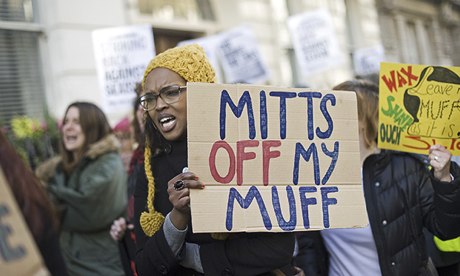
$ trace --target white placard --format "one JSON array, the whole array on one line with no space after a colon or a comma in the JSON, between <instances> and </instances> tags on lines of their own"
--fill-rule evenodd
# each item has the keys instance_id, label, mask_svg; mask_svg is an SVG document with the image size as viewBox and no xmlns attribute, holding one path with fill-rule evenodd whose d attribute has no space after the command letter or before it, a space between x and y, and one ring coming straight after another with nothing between
<instances>
[{"instance_id":1,"label":"white placard","mask_svg":"<svg viewBox=\"0 0 460 276\"><path fill-rule=\"evenodd\" d=\"M150 25L138 25L131 26L100 29L93 31L92 36L97 70L100 87L103 95L102 108L107 113L126 113L132 111L132 103L136 94L134 93L135 83L141 81L143 76L144 71L149 62L155 55L155 50L153 38L153 32Z\"/></svg>"},{"instance_id":2,"label":"white placard","mask_svg":"<svg viewBox=\"0 0 460 276\"><path fill-rule=\"evenodd\" d=\"M315 11L304 13L290 17L288 20L288 26L292 41L298 66L302 77L306 77L312 74L324 71L343 62L343 58L340 51L331 16L327 10L320 9Z\"/></svg>"},{"instance_id":3,"label":"white placard","mask_svg":"<svg viewBox=\"0 0 460 276\"><path fill-rule=\"evenodd\" d=\"M378 73L380 69L380 62L384 60L384 50L382 45L377 45L373 47L362 48L355 50L353 54L353 61L355 73L358 75L367 75L371 74Z\"/></svg>"},{"instance_id":4,"label":"white placard","mask_svg":"<svg viewBox=\"0 0 460 276\"><path fill-rule=\"evenodd\" d=\"M255 37L251 29L245 26L240 26L220 34L220 42L217 51L220 63L221 63L226 83L262 83L269 79L269 71L263 59Z\"/></svg>"}]
</instances>

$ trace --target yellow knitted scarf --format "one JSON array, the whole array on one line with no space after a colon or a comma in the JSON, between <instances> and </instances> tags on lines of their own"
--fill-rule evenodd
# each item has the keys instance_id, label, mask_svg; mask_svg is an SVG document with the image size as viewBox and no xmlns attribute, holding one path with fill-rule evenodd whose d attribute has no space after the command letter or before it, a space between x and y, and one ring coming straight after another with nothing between
<instances>
[{"instance_id":1,"label":"yellow knitted scarf","mask_svg":"<svg viewBox=\"0 0 460 276\"><path fill-rule=\"evenodd\" d=\"M145 160L144 161L144 167L148 182L148 189L147 204L148 212L142 212L140 218L140 224L145 234L150 237L154 235L162 226L165 218L162 214L154 209L154 201L155 187L153 174L151 168L150 161L151 151L149 146L146 146L144 153ZM224 240L228 238L229 234L227 233L211 233L212 238L219 240Z\"/></svg>"},{"instance_id":2,"label":"yellow knitted scarf","mask_svg":"<svg viewBox=\"0 0 460 276\"><path fill-rule=\"evenodd\" d=\"M147 204L148 212L142 212L140 218L140 224L145 234L150 237L152 236L159 230L163 223L165 218L162 214L154 209L154 202L155 186L153 174L151 170L150 160L151 154L150 146L146 145L144 153L144 167L146 175L148 182L148 189Z\"/></svg>"}]
</instances>

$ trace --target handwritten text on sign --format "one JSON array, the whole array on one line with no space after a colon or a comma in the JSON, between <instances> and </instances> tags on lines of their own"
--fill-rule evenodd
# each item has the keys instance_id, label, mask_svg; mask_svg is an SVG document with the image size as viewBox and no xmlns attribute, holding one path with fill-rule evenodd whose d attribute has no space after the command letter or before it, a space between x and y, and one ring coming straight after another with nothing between
<instances>
[{"instance_id":1,"label":"handwritten text on sign","mask_svg":"<svg viewBox=\"0 0 460 276\"><path fill-rule=\"evenodd\" d=\"M460 67L446 67L388 63L382 63L380 75L379 131L379 147L384 148L417 153L428 154L428 150L432 144L441 144L448 148L453 155L460 155Z\"/></svg>"},{"instance_id":2,"label":"handwritten text on sign","mask_svg":"<svg viewBox=\"0 0 460 276\"><path fill-rule=\"evenodd\" d=\"M0 194L2 195L0 199L0 275L17 275L21 276L30 275L48 275L33 239L18 207L16 201L3 172L0 167Z\"/></svg>"},{"instance_id":3,"label":"handwritten text on sign","mask_svg":"<svg viewBox=\"0 0 460 276\"><path fill-rule=\"evenodd\" d=\"M288 231L344 227L358 227L368 224L361 185L356 100L354 92L322 91L262 86L189 83L187 92L188 118L188 166L206 185L206 189L191 192L192 223L194 232Z\"/></svg>"}]
</instances>

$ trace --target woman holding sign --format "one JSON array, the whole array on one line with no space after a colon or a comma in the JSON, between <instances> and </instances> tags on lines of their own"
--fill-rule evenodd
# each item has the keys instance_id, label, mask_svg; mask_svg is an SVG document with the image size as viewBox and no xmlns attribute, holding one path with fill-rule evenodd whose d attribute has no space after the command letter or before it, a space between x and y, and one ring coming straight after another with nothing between
<instances>
[{"instance_id":1,"label":"woman holding sign","mask_svg":"<svg viewBox=\"0 0 460 276\"><path fill-rule=\"evenodd\" d=\"M443 146L433 145L429 151L429 161L433 171L426 170L426 165L413 154L377 149L378 121L378 87L370 82L354 80L345 82L335 87L334 90L356 91L358 104L359 131L360 135L363 187L370 226L363 228L321 230L321 234L329 255L329 275L433 275L434 267L428 259L423 232L424 227L439 237L445 239L460 236L460 169L450 162L451 154Z\"/></svg>"},{"instance_id":2,"label":"woman holding sign","mask_svg":"<svg viewBox=\"0 0 460 276\"><path fill-rule=\"evenodd\" d=\"M204 185L195 174L184 169L187 165L187 108L208 108L204 106L187 107L186 94L186 82L199 82L214 83L215 74L202 48L198 44L172 48L155 57L148 66L144 74L143 85L144 91L139 101L147 113L145 129L146 137L145 160L145 177L136 183L135 198L135 223L138 251L136 258L136 265L139 275L198 275L202 273L208 275L259 275L275 271L289 275L293 274L290 263L294 247L294 238L292 234L252 233L230 234L191 234L189 189L205 189Z\"/></svg>"}]
</instances>

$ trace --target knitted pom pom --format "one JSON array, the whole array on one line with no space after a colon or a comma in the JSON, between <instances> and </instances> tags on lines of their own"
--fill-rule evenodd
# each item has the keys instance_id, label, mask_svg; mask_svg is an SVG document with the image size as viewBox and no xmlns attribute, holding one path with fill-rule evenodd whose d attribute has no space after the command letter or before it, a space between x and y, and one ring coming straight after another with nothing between
<instances>
[{"instance_id":1,"label":"knitted pom pom","mask_svg":"<svg viewBox=\"0 0 460 276\"><path fill-rule=\"evenodd\" d=\"M152 213L146 212L142 212L140 218L140 224L145 234L150 237L154 235L160 228L164 222L165 218L160 212L156 211Z\"/></svg>"}]
</instances>

